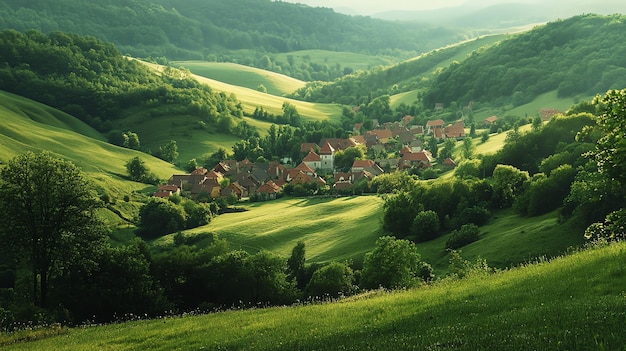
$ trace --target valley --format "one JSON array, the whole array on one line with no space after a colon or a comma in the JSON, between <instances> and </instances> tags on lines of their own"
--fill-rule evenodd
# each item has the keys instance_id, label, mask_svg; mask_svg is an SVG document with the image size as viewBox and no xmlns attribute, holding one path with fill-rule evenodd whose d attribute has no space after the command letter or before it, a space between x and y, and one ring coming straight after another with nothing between
<instances>
[{"instance_id":1,"label":"valley","mask_svg":"<svg viewBox=\"0 0 626 351\"><path fill-rule=\"evenodd\" d=\"M621 171L626 152L621 142L626 94L625 46L621 44L625 16L585 14L557 20L518 31L496 22L488 30L471 25L462 28L344 15L329 10L284 2L241 0L237 22L227 16L235 5L212 0L193 0L185 4L164 0L137 0L122 8L110 0L78 9L74 0L62 0L56 5L0 0L0 10L12 15L0 20L0 219L0 344L11 349L335 349L622 349L624 230L626 181ZM65 206L58 200L86 187L77 197L74 218L90 218L94 222L51 221L45 210ZM85 15L85 22L70 26L61 8ZM491 13L487 10L461 18L468 23ZM257 27L250 26L252 14L266 14Z\"/></svg>"}]
</instances>

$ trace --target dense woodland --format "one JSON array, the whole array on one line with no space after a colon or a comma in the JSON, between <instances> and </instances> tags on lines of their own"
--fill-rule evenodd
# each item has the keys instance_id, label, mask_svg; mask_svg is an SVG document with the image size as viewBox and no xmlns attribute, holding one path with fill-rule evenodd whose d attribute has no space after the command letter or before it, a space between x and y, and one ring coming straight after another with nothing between
<instances>
[{"instance_id":1,"label":"dense woodland","mask_svg":"<svg viewBox=\"0 0 626 351\"><path fill-rule=\"evenodd\" d=\"M58 31L94 36L114 44L125 54L145 58L165 58L169 60L204 59L239 63L282 72L302 79L310 77L331 79L343 73L343 69L335 73L324 65L286 61L268 65L263 58L269 54L314 49L384 55L405 59L466 38L464 33L431 25L412 23L395 23L364 17L352 17L336 13L329 9L313 8L279 1L261 0L240 0L236 2L213 0L176 1L160 0L107 1L83 3L70 0L63 0L52 3L45 1L24 1L2 0L0 4L0 29L14 29L22 31L33 29L46 33Z\"/></svg>"},{"instance_id":2,"label":"dense woodland","mask_svg":"<svg viewBox=\"0 0 626 351\"><path fill-rule=\"evenodd\" d=\"M584 15L551 23L515 36L487 49L474 52L462 62L456 62L432 77L423 74L434 68L431 62L439 62L447 56L453 56L461 47L434 52L418 60L404 62L394 66L350 74L333 82L309 82L307 86L295 92L293 96L307 101L332 102L357 105L368 104L373 97L426 88L423 94L416 95L426 109L431 110L436 103L466 105L471 101L496 106L510 105L517 106L530 102L539 95L556 89L560 97L569 97L579 95L593 95L624 86L626 82L626 67L623 59L625 50L622 46L615 47L614 43L619 41L625 29L624 16L618 15L608 16Z\"/></svg>"}]
</instances>

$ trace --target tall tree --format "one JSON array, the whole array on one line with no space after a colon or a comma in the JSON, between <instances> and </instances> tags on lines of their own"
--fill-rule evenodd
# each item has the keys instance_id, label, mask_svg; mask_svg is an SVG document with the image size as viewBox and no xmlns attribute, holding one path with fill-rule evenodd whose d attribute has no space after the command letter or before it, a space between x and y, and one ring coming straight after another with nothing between
<instances>
[{"instance_id":1,"label":"tall tree","mask_svg":"<svg viewBox=\"0 0 626 351\"><path fill-rule=\"evenodd\" d=\"M626 126L624 122L626 121L626 89L608 91L606 95L600 100L594 102L600 106L601 115L598 117L597 123L605 134L597 143L597 148L594 154L598 163L598 167L601 173L606 174L609 178L614 179L623 184L626 183L626 140L624 136L626 133Z\"/></svg>"},{"instance_id":2,"label":"tall tree","mask_svg":"<svg viewBox=\"0 0 626 351\"><path fill-rule=\"evenodd\" d=\"M73 163L54 157L49 151L38 154L28 152L12 159L0 174L0 218L3 224L0 230L0 243L4 246L10 246L27 262L32 274L32 296L34 304L41 307L47 307L49 284L52 279L66 274L69 267L79 265L84 266L93 265L94 251L98 251L104 244L106 236L102 224L94 212L102 206L94 190L93 186Z\"/></svg>"}]
</instances>

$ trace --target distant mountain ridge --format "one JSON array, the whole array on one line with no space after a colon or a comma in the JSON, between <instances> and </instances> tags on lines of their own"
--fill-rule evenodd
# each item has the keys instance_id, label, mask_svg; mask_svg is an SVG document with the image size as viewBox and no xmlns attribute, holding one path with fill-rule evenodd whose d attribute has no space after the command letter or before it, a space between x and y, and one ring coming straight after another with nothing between
<instances>
[{"instance_id":1,"label":"distant mountain ridge","mask_svg":"<svg viewBox=\"0 0 626 351\"><path fill-rule=\"evenodd\" d=\"M559 0L553 0L549 2L526 3L521 1L488 5L482 5L469 2L460 6L421 11L388 11L375 14L371 17L388 20L409 21L436 24L448 27L461 27L479 29L505 29L516 26L553 21L587 13L593 13L605 15L620 13L626 13L626 3L614 1L596 1L584 0L575 2Z\"/></svg>"}]
</instances>

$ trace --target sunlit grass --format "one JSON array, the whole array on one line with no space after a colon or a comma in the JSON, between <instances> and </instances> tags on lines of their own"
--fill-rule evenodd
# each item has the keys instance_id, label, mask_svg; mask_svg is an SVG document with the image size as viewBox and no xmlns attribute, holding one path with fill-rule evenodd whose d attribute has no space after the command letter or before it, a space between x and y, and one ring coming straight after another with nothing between
<instances>
[{"instance_id":1,"label":"sunlit grass","mask_svg":"<svg viewBox=\"0 0 626 351\"><path fill-rule=\"evenodd\" d=\"M293 247L300 241L305 242L307 262L320 262L352 260L357 263L361 262L364 254L372 249L376 240L381 234L382 199L376 196L362 196L328 199L288 198L260 203L251 204L246 212L224 214L219 216L206 226L187 231L188 235L209 232L213 232L229 242L232 249L241 249L254 253L262 249L266 249L285 257L289 256ZM154 243L157 247L171 242L171 235L160 239Z\"/></svg>"},{"instance_id":2,"label":"sunlit grass","mask_svg":"<svg viewBox=\"0 0 626 351\"><path fill-rule=\"evenodd\" d=\"M425 350L433 349L476 350L616 350L624 348L626 337L623 326L626 315L626 244L621 244L589 250L549 262L544 262L490 275L475 275L460 281L446 281L408 291L371 293L337 302L302 306L226 312L194 317L170 318L73 329L62 335L32 342L9 345L14 350L137 350L141 349L160 350L183 349L236 350Z\"/></svg>"},{"instance_id":3,"label":"sunlit grass","mask_svg":"<svg viewBox=\"0 0 626 351\"><path fill-rule=\"evenodd\" d=\"M200 61L177 61L172 63L175 67L183 67L190 70L194 74L233 85L256 90L260 85L264 86L269 94L279 96L291 93L300 88L304 87L305 82L283 75L273 72L242 65L231 63L224 63Z\"/></svg>"}]
</instances>

